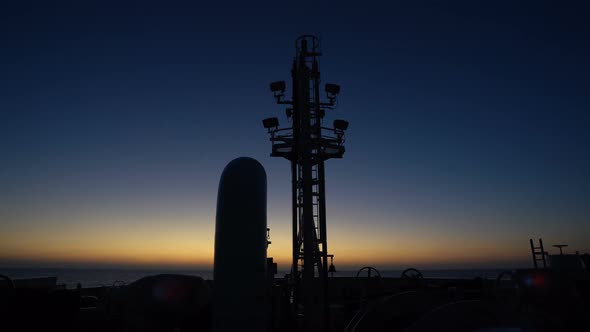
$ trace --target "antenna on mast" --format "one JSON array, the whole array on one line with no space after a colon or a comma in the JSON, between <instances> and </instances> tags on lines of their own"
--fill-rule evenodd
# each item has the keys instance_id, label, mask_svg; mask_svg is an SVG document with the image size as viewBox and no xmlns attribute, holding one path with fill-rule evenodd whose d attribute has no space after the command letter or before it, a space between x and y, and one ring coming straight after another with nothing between
<instances>
[{"instance_id":1,"label":"antenna on mast","mask_svg":"<svg viewBox=\"0 0 590 332\"><path fill-rule=\"evenodd\" d=\"M280 81L271 83L270 88L278 104L287 104L286 115L291 121L292 126L280 128L278 118L274 117L263 120L263 125L268 131L272 145L271 156L285 158L291 162L292 180L292 254L291 283L293 287L291 291L293 307L302 304L306 330L323 330L327 321L328 309L327 296L328 272L335 271L332 263L327 261L334 256L328 254L326 219L325 178L324 161L334 158L342 158L345 151L344 143L348 122L344 120L335 120L332 127L324 127L322 123L327 110L334 110L337 96L340 92L340 86L336 84L326 84L324 90L328 101L321 101L319 59L321 55L319 39L311 35L303 35L296 39L296 54L292 68L292 100L285 100L286 82Z\"/></svg>"}]
</instances>

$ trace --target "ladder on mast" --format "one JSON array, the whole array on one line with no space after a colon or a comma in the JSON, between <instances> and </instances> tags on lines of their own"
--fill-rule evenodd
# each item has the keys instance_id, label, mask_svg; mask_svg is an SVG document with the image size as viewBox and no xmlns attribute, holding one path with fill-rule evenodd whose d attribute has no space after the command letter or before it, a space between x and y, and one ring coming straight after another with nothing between
<instances>
[{"instance_id":1,"label":"ladder on mast","mask_svg":"<svg viewBox=\"0 0 590 332\"><path fill-rule=\"evenodd\" d=\"M530 239L530 244L533 261L535 269L538 269L538 262L542 262L542 268L546 268L546 253L544 250L543 243L541 238L539 238L539 246L535 247L533 239Z\"/></svg>"}]
</instances>

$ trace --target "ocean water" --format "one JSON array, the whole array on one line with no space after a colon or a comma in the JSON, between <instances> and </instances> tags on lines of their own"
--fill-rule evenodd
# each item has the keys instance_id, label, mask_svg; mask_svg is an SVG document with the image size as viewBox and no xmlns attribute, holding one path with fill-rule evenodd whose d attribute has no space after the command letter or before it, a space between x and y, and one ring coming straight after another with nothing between
<instances>
[{"instance_id":1,"label":"ocean water","mask_svg":"<svg viewBox=\"0 0 590 332\"><path fill-rule=\"evenodd\" d=\"M143 277L152 275L163 274L179 274L199 276L207 280L213 279L213 270L189 270L167 269L89 269L57 268L0 268L0 273L13 279L22 279L40 277L57 277L57 284L63 284L68 288L75 288L78 283L85 287L109 286L129 284ZM430 269L432 270L421 270L425 278L454 278L469 279L479 277L486 279L495 279L498 274L507 269ZM380 270L381 277L400 277L402 270ZM334 277L356 277L357 271L349 270L343 270L334 274ZM279 271L277 277L283 277L287 271ZM367 274L363 273L363 277Z\"/></svg>"}]
</instances>

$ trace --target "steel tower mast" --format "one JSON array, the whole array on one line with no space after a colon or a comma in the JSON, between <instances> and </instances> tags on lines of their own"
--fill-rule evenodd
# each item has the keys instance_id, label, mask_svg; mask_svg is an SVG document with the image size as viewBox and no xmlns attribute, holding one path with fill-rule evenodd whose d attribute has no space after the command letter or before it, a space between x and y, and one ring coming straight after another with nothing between
<instances>
[{"instance_id":1,"label":"steel tower mast","mask_svg":"<svg viewBox=\"0 0 590 332\"><path fill-rule=\"evenodd\" d=\"M296 54L292 68L292 100L285 100L286 82L280 81L271 83L270 87L278 103L289 105L286 110L286 116L291 121L292 127L279 128L279 123L276 117L264 119L263 124L268 130L272 144L272 157L284 157L291 162L292 180L292 207L293 251L291 275L293 300L295 306L302 301L306 328L311 329L322 328L327 314L327 287L329 270L334 270L333 265L328 266L328 257L333 258L328 253L326 221L325 188L325 174L324 161L333 158L342 158L345 151L344 144L344 132L348 126L348 122L343 120L335 120L332 129L321 125L327 109L334 109L340 86L333 84L325 84L325 90L328 102L322 102L320 96L320 75L318 59L321 54L318 37L305 35L296 39Z\"/></svg>"}]
</instances>

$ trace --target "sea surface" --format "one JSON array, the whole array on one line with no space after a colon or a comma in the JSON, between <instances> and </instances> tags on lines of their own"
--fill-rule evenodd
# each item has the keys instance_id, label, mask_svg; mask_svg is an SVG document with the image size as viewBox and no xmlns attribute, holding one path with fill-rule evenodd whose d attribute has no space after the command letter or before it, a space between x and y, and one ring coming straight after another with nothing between
<instances>
[{"instance_id":1,"label":"sea surface","mask_svg":"<svg viewBox=\"0 0 590 332\"><path fill-rule=\"evenodd\" d=\"M41 277L57 277L57 285L66 285L66 288L75 288L78 283L83 287L88 287L122 285L131 283L143 277L152 275L163 274L179 274L199 276L205 279L213 279L213 270L207 270L152 269L93 269L71 268L0 268L0 274L7 276L13 279L23 279ZM469 279L479 277L486 279L495 279L498 274L508 269L428 269L422 271L425 278L454 278ZM380 270L381 277L400 277L402 270ZM336 272L333 277L353 277L357 275L357 270L346 270ZM277 277L284 276L288 271L279 271ZM366 276L365 271L361 276Z\"/></svg>"}]
</instances>

